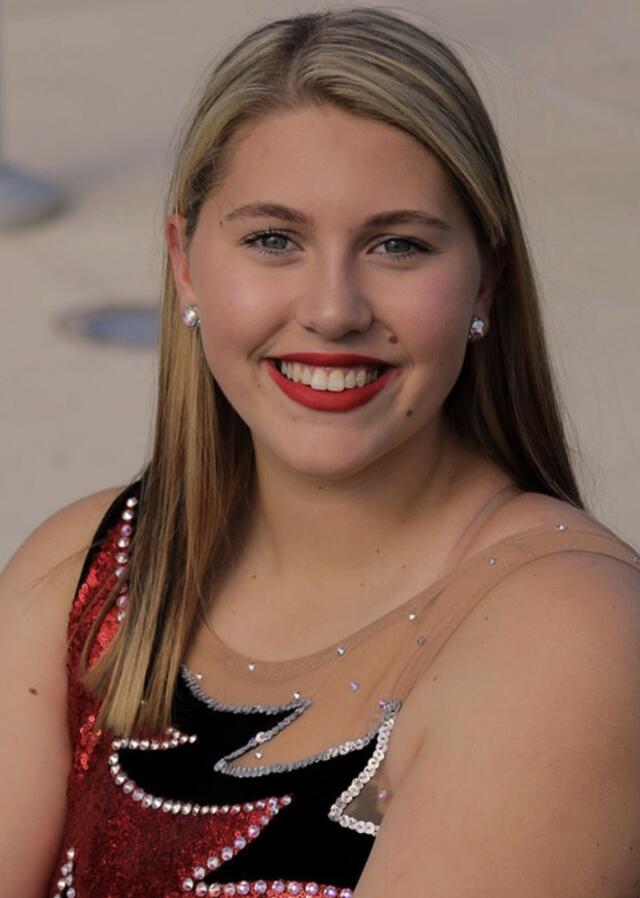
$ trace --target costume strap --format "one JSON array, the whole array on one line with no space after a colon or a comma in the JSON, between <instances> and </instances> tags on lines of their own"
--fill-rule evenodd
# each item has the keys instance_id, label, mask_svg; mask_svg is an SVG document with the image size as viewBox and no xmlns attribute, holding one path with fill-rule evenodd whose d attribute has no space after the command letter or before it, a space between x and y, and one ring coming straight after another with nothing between
<instances>
[{"instance_id":1,"label":"costume strap","mask_svg":"<svg viewBox=\"0 0 640 898\"><path fill-rule=\"evenodd\" d=\"M618 559L640 573L640 555L636 549L609 531L602 531L586 528L571 528L567 525L560 524L541 528L502 540L487 549L486 553L468 559L438 597L433 608L427 609L423 629L426 639L413 652L397 680L392 694L404 701L415 684L429 668L444 647L468 616L491 590L511 573L539 558L567 551L587 552Z\"/></svg>"}]
</instances>

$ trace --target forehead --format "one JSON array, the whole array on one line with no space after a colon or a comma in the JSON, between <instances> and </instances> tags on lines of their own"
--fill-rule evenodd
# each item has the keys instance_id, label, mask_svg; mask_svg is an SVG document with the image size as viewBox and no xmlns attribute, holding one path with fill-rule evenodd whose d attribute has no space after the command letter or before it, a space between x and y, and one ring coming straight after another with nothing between
<instances>
[{"instance_id":1,"label":"forehead","mask_svg":"<svg viewBox=\"0 0 640 898\"><path fill-rule=\"evenodd\" d=\"M414 206L421 200L428 203L431 211L452 214L459 203L444 169L433 153L408 133L390 124L358 116L337 107L326 104L271 115L256 122L250 122L239 128L230 141L224 183L215 191L220 211L225 212L228 205L258 198L301 203L303 197L310 205L329 206L337 212L344 207L359 203L370 206L372 201L396 208L401 205Z\"/></svg>"}]
</instances>

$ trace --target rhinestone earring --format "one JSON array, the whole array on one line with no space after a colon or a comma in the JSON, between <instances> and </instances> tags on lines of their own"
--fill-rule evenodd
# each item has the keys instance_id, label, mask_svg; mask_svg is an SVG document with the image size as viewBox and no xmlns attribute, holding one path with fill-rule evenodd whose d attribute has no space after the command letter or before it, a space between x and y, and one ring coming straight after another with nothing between
<instances>
[{"instance_id":1,"label":"rhinestone earring","mask_svg":"<svg viewBox=\"0 0 640 898\"><path fill-rule=\"evenodd\" d=\"M199 326L200 320L197 305L189 305L183 310L182 317L183 323L190 328L195 328Z\"/></svg>"},{"instance_id":2,"label":"rhinestone earring","mask_svg":"<svg viewBox=\"0 0 640 898\"><path fill-rule=\"evenodd\" d=\"M467 338L468 342L477 342L485 336L486 325L484 320L478 316L473 315Z\"/></svg>"}]
</instances>

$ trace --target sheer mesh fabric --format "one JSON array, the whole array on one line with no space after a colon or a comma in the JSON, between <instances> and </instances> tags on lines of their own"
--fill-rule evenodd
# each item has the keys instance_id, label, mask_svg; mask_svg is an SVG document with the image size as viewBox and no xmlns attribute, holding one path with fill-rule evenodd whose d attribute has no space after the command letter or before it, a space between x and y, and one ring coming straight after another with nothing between
<instances>
[{"instance_id":1,"label":"sheer mesh fabric","mask_svg":"<svg viewBox=\"0 0 640 898\"><path fill-rule=\"evenodd\" d=\"M291 712L273 734L263 726L259 744L234 750L227 772L249 767L244 775L264 775L274 765L303 765L323 762L322 754L333 751L346 752L357 740L377 738L382 723L390 724L388 751L394 750L393 724L413 686L426 672L439 652L491 587L522 565L552 553L568 551L590 552L617 558L638 569L637 551L612 534L590 529L570 529L558 522L511 536L466 559L421 593L339 642L305 657L277 662L245 657L232 650L211 632L205 674L193 670L187 679L200 699L246 710L248 706L262 705L279 712L288 705ZM384 746L375 773L343 811L357 819L380 822L389 798Z\"/></svg>"}]
</instances>

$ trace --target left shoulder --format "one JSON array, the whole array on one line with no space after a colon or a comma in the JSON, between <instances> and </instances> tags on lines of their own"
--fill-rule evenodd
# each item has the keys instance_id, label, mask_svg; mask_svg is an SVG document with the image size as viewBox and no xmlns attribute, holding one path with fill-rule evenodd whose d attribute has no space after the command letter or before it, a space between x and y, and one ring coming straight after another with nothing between
<instances>
[{"instance_id":1,"label":"left shoulder","mask_svg":"<svg viewBox=\"0 0 640 898\"><path fill-rule=\"evenodd\" d=\"M571 529L587 529L604 535L617 536L613 531L586 511L576 507L570 503L541 493L524 491L518 494L502 505L489 519L476 536L473 545L468 548L472 551L484 548L502 539L536 528L552 527L562 524Z\"/></svg>"},{"instance_id":2,"label":"left shoulder","mask_svg":"<svg viewBox=\"0 0 640 898\"><path fill-rule=\"evenodd\" d=\"M640 862L634 849L640 842L640 714L640 570L620 558L570 548L533 557L495 581L435 659L408 698L403 711L419 721L422 735L413 761L398 784L356 894L360 898L391 892L400 881L405 894L538 898L542 895L617 898L638 893ZM548 507L551 517L517 526L512 533L565 522L569 528L598 530L597 523Z\"/></svg>"},{"instance_id":3,"label":"left shoulder","mask_svg":"<svg viewBox=\"0 0 640 898\"><path fill-rule=\"evenodd\" d=\"M501 540L518 538L531 558L492 585L478 610L484 612L489 605L499 612L505 626L516 625L521 614L530 622L531 615L555 621L560 626L563 615L569 615L569 623L587 625L590 618L596 624L600 615L613 626L616 618L610 616L616 608L626 608L626 614L633 616L640 613L640 564L631 563L636 553L622 538L586 512L566 502L539 493L523 492L500 508L478 535L471 548L471 554L478 554L489 549ZM576 532L588 531L585 537L578 539Z\"/></svg>"},{"instance_id":4,"label":"left shoulder","mask_svg":"<svg viewBox=\"0 0 640 898\"><path fill-rule=\"evenodd\" d=\"M616 653L618 662L625 660L640 671L640 564L632 563L636 553L622 538L584 511L554 498L536 493L522 493L503 507L480 537L485 544L533 530L535 535L523 538L529 558L493 584L472 616L481 620L489 613L495 629L500 630L500 638L524 650L530 645L533 632L541 648L547 639L558 652L558 658L576 662L589 651L593 661L601 660L610 666L615 662L610 653ZM578 538L576 531L588 531L586 537Z\"/></svg>"},{"instance_id":5,"label":"left shoulder","mask_svg":"<svg viewBox=\"0 0 640 898\"><path fill-rule=\"evenodd\" d=\"M589 657L594 678L598 681L601 665L613 672L617 668L620 677L640 675L640 567L629 562L630 555L624 550L620 556L601 554L602 546L596 551L589 545L573 549L570 544L564 550L534 557L507 574L490 588L478 608L475 622L469 621L472 629L478 626L477 620L490 614L498 638L509 643L512 651L530 654L533 634L540 652L548 653L548 666L542 670L536 669L536 675L553 678L566 666L581 670L585 659ZM608 688L604 681L590 683L589 670L583 672L590 688ZM608 547L621 545L610 538ZM640 701L640 680L638 680L638 701ZM619 687L609 683L614 691Z\"/></svg>"}]
</instances>

